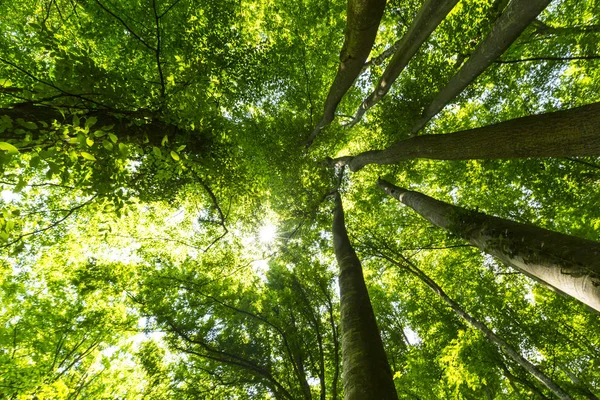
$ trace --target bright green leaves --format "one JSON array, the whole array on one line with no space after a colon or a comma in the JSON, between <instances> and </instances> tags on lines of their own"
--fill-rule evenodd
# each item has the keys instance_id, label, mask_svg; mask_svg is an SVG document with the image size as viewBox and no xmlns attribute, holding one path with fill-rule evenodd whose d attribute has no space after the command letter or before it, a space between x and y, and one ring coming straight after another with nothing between
<instances>
[{"instance_id":1,"label":"bright green leaves","mask_svg":"<svg viewBox=\"0 0 600 400\"><path fill-rule=\"evenodd\" d=\"M16 154L19 152L17 148L13 145L9 143L5 142L0 142L0 150L3 150L9 153L10 154Z\"/></svg>"},{"instance_id":2,"label":"bright green leaves","mask_svg":"<svg viewBox=\"0 0 600 400\"><path fill-rule=\"evenodd\" d=\"M83 152L83 151L80 153L82 157L86 160L91 161L96 161L96 160L95 156L87 152Z\"/></svg>"}]
</instances>

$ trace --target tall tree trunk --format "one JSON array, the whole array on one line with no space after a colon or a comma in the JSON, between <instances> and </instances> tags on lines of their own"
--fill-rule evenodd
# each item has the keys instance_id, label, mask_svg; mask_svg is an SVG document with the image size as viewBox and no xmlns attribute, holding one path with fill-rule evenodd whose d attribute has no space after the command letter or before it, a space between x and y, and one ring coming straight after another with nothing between
<instances>
[{"instance_id":1,"label":"tall tree trunk","mask_svg":"<svg viewBox=\"0 0 600 400\"><path fill-rule=\"evenodd\" d=\"M398 399L392 373L387 359L363 276L361 264L349 240L345 226L341 197L336 193L332 232L335 252L340 271L339 280L341 324L342 359L344 398L348 400L377 399Z\"/></svg>"},{"instance_id":2,"label":"tall tree trunk","mask_svg":"<svg viewBox=\"0 0 600 400\"><path fill-rule=\"evenodd\" d=\"M397 187L380 179L377 185L388 194L410 207L433 224L448 230L464 238L483 251L494 256L532 278L580 301L597 311L600 311L600 243L555 232L527 224L523 224L469 210L442 202L420 193Z\"/></svg>"},{"instance_id":3,"label":"tall tree trunk","mask_svg":"<svg viewBox=\"0 0 600 400\"><path fill-rule=\"evenodd\" d=\"M324 107L324 114L310 135L307 141L307 147L312 143L319 132L334 119L337 107L345 94L350 88L360 73L368 56L371 51L385 7L386 0L348 0L347 9L347 19L344 43L340 55L340 62L337 74L330 88Z\"/></svg>"},{"instance_id":4,"label":"tall tree trunk","mask_svg":"<svg viewBox=\"0 0 600 400\"><path fill-rule=\"evenodd\" d=\"M368 164L392 164L403 160L421 158L448 160L542 157L600 156L600 102L588 105L568 110L519 118L483 127L446 134L424 135L413 137L397 142L386 149L363 152L354 157L343 159L352 171L357 171Z\"/></svg>"},{"instance_id":5,"label":"tall tree trunk","mask_svg":"<svg viewBox=\"0 0 600 400\"><path fill-rule=\"evenodd\" d=\"M494 60L504 53L526 28L550 2L550 0L512 0L497 20L488 36L478 46L459 71L439 93L436 97L424 111L422 117L412 129L411 134L414 135L424 127L426 123L440 111L455 97L460 93L484 71Z\"/></svg>"},{"instance_id":6,"label":"tall tree trunk","mask_svg":"<svg viewBox=\"0 0 600 400\"><path fill-rule=\"evenodd\" d=\"M407 32L403 37L392 59L386 68L377 84L376 89L363 101L356 113L350 126L355 125L362 117L367 110L375 105L389 90L392 85L406 66L416 53L420 47L458 2L458 0L426 0L422 6Z\"/></svg>"},{"instance_id":7,"label":"tall tree trunk","mask_svg":"<svg viewBox=\"0 0 600 400\"><path fill-rule=\"evenodd\" d=\"M440 286L408 259L402 257L406 265L399 263L387 256L382 256L386 259L396 265L410 272L418 278L439 296L444 302L450 306L455 313L473 327L483 333L485 337L497 346L512 359L543 384L561 400L572 400L572 398L565 392L551 379L534 365L521 355L519 351L512 346L497 335L486 325L469 314L456 302L446 294Z\"/></svg>"}]
</instances>

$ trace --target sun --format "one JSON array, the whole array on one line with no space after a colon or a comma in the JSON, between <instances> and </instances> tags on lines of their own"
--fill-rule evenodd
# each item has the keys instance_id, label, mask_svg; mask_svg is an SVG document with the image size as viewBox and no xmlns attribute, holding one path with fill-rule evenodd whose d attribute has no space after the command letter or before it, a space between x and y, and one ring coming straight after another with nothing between
<instances>
[{"instance_id":1,"label":"sun","mask_svg":"<svg viewBox=\"0 0 600 400\"><path fill-rule=\"evenodd\" d=\"M268 223L267 224L261 227L259 233L259 240L261 243L268 244L272 243L275 241L277 234L277 228L274 224Z\"/></svg>"}]
</instances>

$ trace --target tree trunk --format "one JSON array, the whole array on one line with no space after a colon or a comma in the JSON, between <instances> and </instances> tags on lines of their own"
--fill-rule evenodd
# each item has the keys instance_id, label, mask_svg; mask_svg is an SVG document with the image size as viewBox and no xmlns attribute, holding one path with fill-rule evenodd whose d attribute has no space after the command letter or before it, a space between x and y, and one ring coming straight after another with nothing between
<instances>
[{"instance_id":1,"label":"tree trunk","mask_svg":"<svg viewBox=\"0 0 600 400\"><path fill-rule=\"evenodd\" d=\"M403 259L407 265L405 266L388 257L383 257L400 267L410 272L417 277L434 291L444 302L450 306L455 313L473 327L483 333L485 337L497 346L512 359L543 384L561 400L573 400L570 396L560 388L557 384L534 365L521 355L519 351L506 342L483 323L469 314L457 303L444 292L440 286L422 271L413 263L406 259Z\"/></svg>"},{"instance_id":2,"label":"tree trunk","mask_svg":"<svg viewBox=\"0 0 600 400\"><path fill-rule=\"evenodd\" d=\"M403 160L419 158L450 160L543 157L600 156L600 102L588 105L568 110L519 118L483 127L453 133L417 136L400 141L383 150L367 151L344 161L352 171L357 171L368 164L392 164Z\"/></svg>"},{"instance_id":3,"label":"tree trunk","mask_svg":"<svg viewBox=\"0 0 600 400\"><path fill-rule=\"evenodd\" d=\"M526 28L550 2L550 0L512 0L503 13L497 20L488 36L475 50L459 71L439 93L431 103L424 111L422 117L412 129L411 134L414 135L424 127L426 123L445 107L450 101L460 93L484 71L494 60L504 53Z\"/></svg>"},{"instance_id":4,"label":"tree trunk","mask_svg":"<svg viewBox=\"0 0 600 400\"><path fill-rule=\"evenodd\" d=\"M345 227L343 209L340 195L336 192L333 222L333 239L335 252L340 271L339 280L341 324L342 359L344 398L348 400L387 399L397 399L392 373L387 359L363 276L361 264L349 240Z\"/></svg>"},{"instance_id":5,"label":"tree trunk","mask_svg":"<svg viewBox=\"0 0 600 400\"><path fill-rule=\"evenodd\" d=\"M88 110L77 115L81 120L80 124L82 127L88 118L96 118L95 124L90 127L90 133L109 126L113 126L109 132L115 134L120 141L142 145L161 147L163 138L167 135L170 143L186 144L186 150L201 154L207 151L208 137L196 131L190 131L182 129L174 125L163 122L144 112L113 112L106 110L99 109L95 110ZM26 104L22 104L11 108L0 108L0 117L9 117L11 121L11 126L6 128L1 135L2 139L14 143L19 149L23 148L19 144L24 141L26 134L30 134L33 140L44 138L44 143L35 143L43 145L52 145L56 142L70 139L64 137L62 129L56 129L53 125L54 120L60 124L73 124L73 115L67 113L63 114L58 109L51 107ZM36 128L23 129L22 123L28 122L36 124ZM23 151L28 151L27 147Z\"/></svg>"},{"instance_id":6,"label":"tree trunk","mask_svg":"<svg viewBox=\"0 0 600 400\"><path fill-rule=\"evenodd\" d=\"M573 383L577 388L579 392L589 400L599 400L597 396L596 397L587 386L587 385L583 383L580 379L563 364L559 363L558 365L561 370L570 378Z\"/></svg>"},{"instance_id":7,"label":"tree trunk","mask_svg":"<svg viewBox=\"0 0 600 400\"><path fill-rule=\"evenodd\" d=\"M505 263L514 267L531 278L578 300L595 310L600 312L600 243L551 231L527 224L523 224L469 210L442 202L420 193L397 187L383 180L378 180L378 186L391 196L412 208L430 222L464 238L483 251L496 257Z\"/></svg>"},{"instance_id":8,"label":"tree trunk","mask_svg":"<svg viewBox=\"0 0 600 400\"><path fill-rule=\"evenodd\" d=\"M334 119L336 109L345 94L353 84L361 71L373 45L383 13L386 0L348 0L347 11L347 19L344 43L340 55L340 63L337 74L330 88L324 107L324 114L310 135L307 142L307 148L320 131Z\"/></svg>"},{"instance_id":9,"label":"tree trunk","mask_svg":"<svg viewBox=\"0 0 600 400\"><path fill-rule=\"evenodd\" d=\"M377 84L376 89L365 99L358 109L350 126L355 125L362 117L367 110L375 105L389 90L402 71L413 57L424 42L458 2L458 0L426 0L422 6L407 32L403 37L392 59L386 68Z\"/></svg>"}]
</instances>

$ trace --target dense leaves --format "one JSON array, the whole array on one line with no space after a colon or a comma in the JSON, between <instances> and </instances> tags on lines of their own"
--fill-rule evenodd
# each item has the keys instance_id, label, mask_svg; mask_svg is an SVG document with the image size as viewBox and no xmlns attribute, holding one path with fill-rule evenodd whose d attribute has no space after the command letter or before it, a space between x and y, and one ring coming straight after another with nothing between
<instances>
[{"instance_id":1,"label":"dense leaves","mask_svg":"<svg viewBox=\"0 0 600 400\"><path fill-rule=\"evenodd\" d=\"M408 137L426 107L469 59L505 9L507 1L461 0L424 42L386 94L353 128L346 127L363 100L376 86L399 42L424 2L397 0L387 2L371 52L358 78L339 104L333 121L321 131L308 150L304 144L318 122L337 70L346 27L346 1L27 0L0 4L0 398L15 399L172 399L223 398L338 399L343 397L338 285L331 233L332 188L340 186L350 239L357 251L400 399L498 399L551 398L551 393L488 338L457 315L443 299L405 266L413 264L438 285L463 311L490 328L575 399L594 399L600 391L600 328L597 315L578 302L541 286L404 208L374 186L378 176L454 205L596 241L600 240L600 159L591 157L453 160L408 159L392 165L368 165L356 173L341 174L322 161L384 148ZM423 134L436 135L481 127L525 116L572 108L600 101L600 5L597 1L555 0L537 17L502 55L423 128Z\"/></svg>"}]
</instances>

